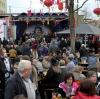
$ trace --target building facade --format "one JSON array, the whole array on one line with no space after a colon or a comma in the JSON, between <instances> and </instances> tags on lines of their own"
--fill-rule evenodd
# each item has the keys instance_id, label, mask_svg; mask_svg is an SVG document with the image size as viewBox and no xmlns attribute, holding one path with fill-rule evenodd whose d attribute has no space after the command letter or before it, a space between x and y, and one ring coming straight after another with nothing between
<instances>
[{"instance_id":1,"label":"building facade","mask_svg":"<svg viewBox=\"0 0 100 99\"><path fill-rule=\"evenodd\" d=\"M0 0L0 14L3 14L7 12L7 0Z\"/></svg>"}]
</instances>

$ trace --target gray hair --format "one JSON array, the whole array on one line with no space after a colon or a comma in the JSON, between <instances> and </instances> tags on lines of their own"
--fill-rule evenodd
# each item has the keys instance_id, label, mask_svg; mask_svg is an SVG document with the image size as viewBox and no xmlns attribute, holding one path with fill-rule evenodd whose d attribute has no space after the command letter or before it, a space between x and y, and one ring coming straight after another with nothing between
<instances>
[{"instance_id":1,"label":"gray hair","mask_svg":"<svg viewBox=\"0 0 100 99\"><path fill-rule=\"evenodd\" d=\"M72 60L73 58L74 60L74 55L73 54L69 54L68 59Z\"/></svg>"},{"instance_id":2,"label":"gray hair","mask_svg":"<svg viewBox=\"0 0 100 99\"><path fill-rule=\"evenodd\" d=\"M30 67L31 61L27 60L21 60L19 63L18 67L18 71L21 72L25 69Z\"/></svg>"},{"instance_id":3,"label":"gray hair","mask_svg":"<svg viewBox=\"0 0 100 99\"><path fill-rule=\"evenodd\" d=\"M87 76L87 78L89 78L93 76L93 75L97 75L98 74L94 71L88 71Z\"/></svg>"}]
</instances>

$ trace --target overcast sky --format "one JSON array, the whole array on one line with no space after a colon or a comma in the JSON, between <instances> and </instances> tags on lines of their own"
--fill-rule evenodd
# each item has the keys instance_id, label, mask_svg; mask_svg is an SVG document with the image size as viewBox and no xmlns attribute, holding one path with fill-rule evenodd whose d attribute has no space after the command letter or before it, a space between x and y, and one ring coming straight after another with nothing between
<instances>
[{"instance_id":1,"label":"overcast sky","mask_svg":"<svg viewBox=\"0 0 100 99\"><path fill-rule=\"evenodd\" d=\"M18 13L27 12L28 9L30 9L30 5L31 7L31 10L34 12L40 12L41 9L43 12L48 12L48 11L47 7L43 6L44 5L40 3L40 0L13 0L7 0L7 9L8 7L7 11L10 12L11 11L13 13ZM88 15L91 19L91 17L93 18L97 17L93 14L93 10L97 5L96 1L95 3L96 0L88 0L88 1L81 10L89 13L88 14ZM51 7L51 11L54 12L59 12L58 7L57 9L57 5L53 5L55 6ZM85 0L79 0L79 5L81 5L81 3ZM30 1L31 1L31 5L30 4ZM78 0L74 0L76 1ZM77 4L76 2L75 4Z\"/></svg>"}]
</instances>

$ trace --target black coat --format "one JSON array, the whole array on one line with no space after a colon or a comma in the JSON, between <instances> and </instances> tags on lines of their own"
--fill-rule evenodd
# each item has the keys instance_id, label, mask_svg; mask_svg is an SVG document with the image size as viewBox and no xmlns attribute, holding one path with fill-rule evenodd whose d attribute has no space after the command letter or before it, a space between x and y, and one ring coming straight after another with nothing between
<instances>
[{"instance_id":1,"label":"black coat","mask_svg":"<svg viewBox=\"0 0 100 99\"><path fill-rule=\"evenodd\" d=\"M61 73L58 73L54 71L52 67L51 66L47 72L47 74L44 79L40 81L38 85L38 89L40 93L41 99L45 99L45 94L44 96L45 89L53 89L58 88L58 86L61 81ZM50 90L48 95L47 93L48 99L51 99L51 93Z\"/></svg>"},{"instance_id":2,"label":"black coat","mask_svg":"<svg viewBox=\"0 0 100 99\"><path fill-rule=\"evenodd\" d=\"M59 84L61 81L61 73L59 73L55 72L52 68L49 68L49 69L45 78L44 80L43 78L43 84L46 85L47 88L57 88Z\"/></svg>"},{"instance_id":3,"label":"black coat","mask_svg":"<svg viewBox=\"0 0 100 99\"><path fill-rule=\"evenodd\" d=\"M87 57L88 55L88 51L85 47L81 47L79 51L80 53L80 57Z\"/></svg>"},{"instance_id":4,"label":"black coat","mask_svg":"<svg viewBox=\"0 0 100 99\"><path fill-rule=\"evenodd\" d=\"M25 85L21 77L17 71L12 77L8 80L7 85L5 89L5 98L3 99L12 99L17 95L21 95L22 94L26 97L27 97L27 93Z\"/></svg>"},{"instance_id":5,"label":"black coat","mask_svg":"<svg viewBox=\"0 0 100 99\"><path fill-rule=\"evenodd\" d=\"M4 58L0 57L1 64L0 65L2 67L2 71L5 73L3 74L8 73L9 73L9 76L6 78L5 79L9 78L11 73L12 75L14 73L13 68L11 65L11 63L10 59L8 59L10 64L10 71L7 70L4 60L6 60Z\"/></svg>"},{"instance_id":6,"label":"black coat","mask_svg":"<svg viewBox=\"0 0 100 99\"><path fill-rule=\"evenodd\" d=\"M4 95L5 83L5 75L4 68L4 64L0 58L0 99L3 99Z\"/></svg>"},{"instance_id":7,"label":"black coat","mask_svg":"<svg viewBox=\"0 0 100 99\"><path fill-rule=\"evenodd\" d=\"M4 98L4 94L5 84L6 80L10 77L10 74L13 74L13 68L12 68L10 63L10 71L8 71L5 64L4 59L1 55L0 57L0 99L4 99L3 96ZM9 73L8 77L5 77L6 72L8 75ZM10 62L10 61L9 60L9 62ZM3 98L1 98L1 97L2 97Z\"/></svg>"}]
</instances>

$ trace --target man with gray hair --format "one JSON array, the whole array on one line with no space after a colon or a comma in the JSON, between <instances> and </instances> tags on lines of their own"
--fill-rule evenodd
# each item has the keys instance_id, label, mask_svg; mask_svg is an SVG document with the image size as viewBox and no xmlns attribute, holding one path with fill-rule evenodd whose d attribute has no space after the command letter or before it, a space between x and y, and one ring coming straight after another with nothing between
<instances>
[{"instance_id":1,"label":"man with gray hair","mask_svg":"<svg viewBox=\"0 0 100 99\"><path fill-rule=\"evenodd\" d=\"M31 62L28 60L21 60L19 63L18 67L18 71L8 80L7 85L5 89L5 99L13 99L15 96L20 95L24 95L26 98L31 99L36 99L35 96L35 90L30 79L30 76L32 68Z\"/></svg>"},{"instance_id":2,"label":"man with gray hair","mask_svg":"<svg viewBox=\"0 0 100 99\"><path fill-rule=\"evenodd\" d=\"M73 62L74 56L73 54L69 54L68 59L68 63L66 67L66 71L69 72L73 72L75 69L75 63Z\"/></svg>"}]
</instances>

